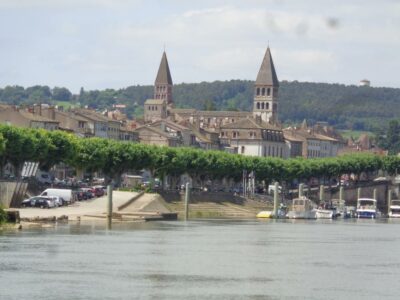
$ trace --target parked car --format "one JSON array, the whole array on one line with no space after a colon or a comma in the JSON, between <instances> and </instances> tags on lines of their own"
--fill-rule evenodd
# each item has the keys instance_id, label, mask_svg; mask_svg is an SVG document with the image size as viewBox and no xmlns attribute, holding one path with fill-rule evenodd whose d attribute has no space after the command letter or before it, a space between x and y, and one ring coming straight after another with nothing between
<instances>
[{"instance_id":1,"label":"parked car","mask_svg":"<svg viewBox=\"0 0 400 300\"><path fill-rule=\"evenodd\" d=\"M23 200L21 203L21 207L34 207L35 205L36 200L40 199L42 197L35 196L33 197L32 197L28 199Z\"/></svg>"},{"instance_id":2,"label":"parked car","mask_svg":"<svg viewBox=\"0 0 400 300\"><path fill-rule=\"evenodd\" d=\"M95 187L93 188L94 190L95 196L98 197L104 196L105 193L103 189L99 187Z\"/></svg>"},{"instance_id":3,"label":"parked car","mask_svg":"<svg viewBox=\"0 0 400 300\"><path fill-rule=\"evenodd\" d=\"M93 188L99 188L103 190L104 194L102 195L107 195L107 186L99 185L95 185L97 186L93 186Z\"/></svg>"},{"instance_id":4,"label":"parked car","mask_svg":"<svg viewBox=\"0 0 400 300\"><path fill-rule=\"evenodd\" d=\"M35 202L34 207L47 208L51 208L55 207L55 201L47 197L38 197L38 198Z\"/></svg>"},{"instance_id":5,"label":"parked car","mask_svg":"<svg viewBox=\"0 0 400 300\"><path fill-rule=\"evenodd\" d=\"M56 207L62 206L64 205L68 205L68 203L64 198L57 196L50 196L49 198L54 201Z\"/></svg>"}]
</instances>

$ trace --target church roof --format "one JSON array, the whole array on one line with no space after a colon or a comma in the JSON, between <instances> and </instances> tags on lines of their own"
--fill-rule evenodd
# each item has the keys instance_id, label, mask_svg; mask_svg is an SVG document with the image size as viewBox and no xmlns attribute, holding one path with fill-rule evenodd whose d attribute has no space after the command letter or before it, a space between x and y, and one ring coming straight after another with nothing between
<instances>
[{"instance_id":1,"label":"church roof","mask_svg":"<svg viewBox=\"0 0 400 300\"><path fill-rule=\"evenodd\" d=\"M241 111L197 111L193 114L196 116L201 117L247 117L252 115L252 113L251 112Z\"/></svg>"},{"instance_id":2,"label":"church roof","mask_svg":"<svg viewBox=\"0 0 400 300\"><path fill-rule=\"evenodd\" d=\"M266 85L279 86L279 82L277 77L272 58L269 46L267 49L263 60L259 71L257 77L255 84L258 85Z\"/></svg>"},{"instance_id":3,"label":"church roof","mask_svg":"<svg viewBox=\"0 0 400 300\"><path fill-rule=\"evenodd\" d=\"M167 58L165 51L164 51L157 75L155 82L155 85L162 84L167 84L172 85L172 78L171 76Z\"/></svg>"},{"instance_id":4,"label":"church roof","mask_svg":"<svg viewBox=\"0 0 400 300\"><path fill-rule=\"evenodd\" d=\"M272 130L281 131L281 129L271 124L264 122L257 123L254 119L250 118L245 118L235 122L226 124L221 126L222 129L267 129Z\"/></svg>"}]
</instances>

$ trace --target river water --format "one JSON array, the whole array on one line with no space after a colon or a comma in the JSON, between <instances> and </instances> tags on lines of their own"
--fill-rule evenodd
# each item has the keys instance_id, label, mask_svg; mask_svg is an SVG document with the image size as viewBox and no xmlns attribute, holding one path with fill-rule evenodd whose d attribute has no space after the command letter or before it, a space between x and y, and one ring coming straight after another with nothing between
<instances>
[{"instance_id":1,"label":"river water","mask_svg":"<svg viewBox=\"0 0 400 300\"><path fill-rule=\"evenodd\" d=\"M253 220L238 221L224 220L200 220L187 222L159 222L115 224L112 230L107 230L103 223L88 223L59 225L53 228L0 232L0 299L41 299L227 299L400 299L400 221L376 220L301 221L269 220L265 221Z\"/></svg>"}]
</instances>

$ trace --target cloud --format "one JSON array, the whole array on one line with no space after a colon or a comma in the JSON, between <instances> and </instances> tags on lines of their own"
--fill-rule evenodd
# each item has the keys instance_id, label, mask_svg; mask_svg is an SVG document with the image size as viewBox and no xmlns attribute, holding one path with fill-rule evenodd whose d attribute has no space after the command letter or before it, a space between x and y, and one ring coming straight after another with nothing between
<instances>
[{"instance_id":1,"label":"cloud","mask_svg":"<svg viewBox=\"0 0 400 300\"><path fill-rule=\"evenodd\" d=\"M174 82L196 82L206 80L255 79L267 45L270 44L279 79L306 79L318 81L353 82L361 76L373 79L373 70L385 67L385 71L380 73L380 80L392 82L400 66L395 56L399 49L400 5L395 1L380 1L378 8L374 1L366 0L339 1L329 0L321 2L308 0L290 1L266 0L230 1L228 6L223 0L205 0L200 2L178 1L71 0L67 1L41 0L1 0L0 39L3 43L0 49L0 64L3 70L15 70L25 82L39 79L47 85L57 78L57 85L66 85L76 89L83 85L100 88L108 88L107 81L115 86L133 84L153 84L163 48L165 43ZM27 67L36 70L35 78L28 78ZM7 82L7 76L1 75L0 84L15 84L19 82Z\"/></svg>"}]
</instances>

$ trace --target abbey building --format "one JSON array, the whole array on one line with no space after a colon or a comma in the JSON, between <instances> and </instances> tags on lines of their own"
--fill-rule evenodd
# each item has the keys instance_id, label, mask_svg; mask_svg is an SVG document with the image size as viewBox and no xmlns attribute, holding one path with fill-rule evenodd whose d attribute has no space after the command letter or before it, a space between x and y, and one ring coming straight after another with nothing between
<instances>
[{"instance_id":1,"label":"abbey building","mask_svg":"<svg viewBox=\"0 0 400 300\"><path fill-rule=\"evenodd\" d=\"M270 48L268 46L264 56L254 84L254 93L252 111L205 111L190 109L175 108L173 100L173 83L166 53L163 53L161 61L154 85L154 98L146 100L144 104L144 124L136 129L141 143L174 146L190 146L208 149L217 149L250 156L264 156L285 158L298 156L309 157L336 156L339 141L334 138L325 136L320 132L314 135L311 129L300 128L295 130L291 128L283 130L278 118L279 104L279 83L272 57ZM313 147L308 147L309 142Z\"/></svg>"}]
</instances>

